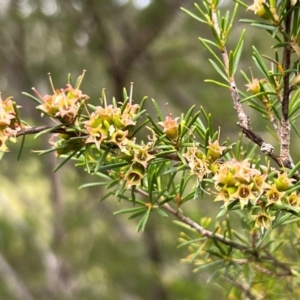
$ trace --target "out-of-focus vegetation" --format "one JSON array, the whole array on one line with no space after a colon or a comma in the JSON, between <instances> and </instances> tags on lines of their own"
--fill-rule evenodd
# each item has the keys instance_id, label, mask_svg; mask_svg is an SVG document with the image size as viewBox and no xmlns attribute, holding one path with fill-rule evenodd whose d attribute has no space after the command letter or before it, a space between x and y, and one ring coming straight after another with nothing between
<instances>
[{"instance_id":1,"label":"out-of-focus vegetation","mask_svg":"<svg viewBox=\"0 0 300 300\"><path fill-rule=\"evenodd\" d=\"M16 161L19 145L12 149L1 162L0 191L0 299L156 299L226 299L225 293L221 286L206 283L208 273L192 274L191 266L180 263L178 258L186 254L180 249L176 250L179 229L165 226L166 220L153 216L144 233L135 233L135 220L128 221L122 216L112 216L119 206L114 198L99 203L103 191L98 188L78 190L78 186L91 179L70 165L53 174L56 163L56 157L38 157L30 151L48 147L47 136L41 144L31 137L27 137L20 161ZM87 72L81 90L88 90L93 103L97 104L102 88L106 88L108 97L114 96L121 101L123 87L128 87L134 81L134 98L137 102L145 95L152 97L163 107L167 102L166 113L171 111L175 117L195 103L213 113L215 126L222 126L222 137L237 135L236 118L232 107L225 104L231 95L220 88L206 84L202 80L216 76L208 61L209 56L197 39L200 29L202 38L210 34L179 9L183 6L191 11L192 1L174 0L124 1L118 0L68 0L64 1L46 0L0 0L0 89L4 98L11 94L22 107L23 116L27 116L30 123L43 124L32 102L22 95L21 91L30 92L33 86L43 93L51 91L46 73L51 72L55 87L63 87L69 72L76 78L84 68ZM196 220L215 210L216 204L208 200L195 201L187 208ZM245 49L241 65L250 66L250 49ZM255 44L261 43L258 36L248 31L246 39ZM232 1L223 1L223 9L232 7ZM254 124L258 130L262 130L262 124ZM240 29L238 23L232 34ZM240 15L246 13L240 8ZM218 99L218 105L211 99Z\"/></svg>"}]
</instances>

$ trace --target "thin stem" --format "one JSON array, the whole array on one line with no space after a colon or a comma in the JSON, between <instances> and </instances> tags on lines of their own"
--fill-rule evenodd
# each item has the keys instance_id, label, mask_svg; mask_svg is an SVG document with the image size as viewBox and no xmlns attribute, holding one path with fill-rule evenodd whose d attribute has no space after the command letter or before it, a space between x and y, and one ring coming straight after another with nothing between
<instances>
[{"instance_id":1,"label":"thin stem","mask_svg":"<svg viewBox=\"0 0 300 300\"><path fill-rule=\"evenodd\" d=\"M246 296L246 299L253 300L263 299L260 296L258 299L258 295L254 294L255 291L252 290L250 285L243 280L239 279L238 282L233 276L229 275L226 277L226 280L239 289L244 293L244 296Z\"/></svg>"},{"instance_id":2,"label":"thin stem","mask_svg":"<svg viewBox=\"0 0 300 300\"><path fill-rule=\"evenodd\" d=\"M256 252L252 250L249 247L239 243L226 238L221 235L212 232L206 229L200 225L184 215L177 210L173 208L169 205L165 203L160 207L172 214L178 219L189 226L194 229L202 235L202 236L214 239L222 243L235 248L236 249L240 250L252 255L256 255Z\"/></svg>"},{"instance_id":3,"label":"thin stem","mask_svg":"<svg viewBox=\"0 0 300 300\"><path fill-rule=\"evenodd\" d=\"M50 129L50 128L54 126L36 126L34 127L25 128L16 132L16 137L26 135L34 134L39 133L46 130Z\"/></svg>"},{"instance_id":4,"label":"thin stem","mask_svg":"<svg viewBox=\"0 0 300 300\"><path fill-rule=\"evenodd\" d=\"M221 36L220 31L216 9L212 6L212 24L217 32L224 43L220 48L223 61L225 66L225 70L227 74L230 85L231 91L231 95L233 102L234 109L237 111L238 121L237 125L241 128L244 135L254 143L260 146L262 152L268 156L277 163L280 167L285 166L283 167L291 168L292 166L289 159L289 154L285 155L289 148L289 127L284 123L282 126L282 135L284 136L282 145L284 145L283 149L286 150L284 153L282 151L280 156L276 155L274 151L274 147L270 144L265 142L261 137L252 130L250 118L246 114L243 109L235 80L234 75L229 76L229 57L227 49L224 40Z\"/></svg>"},{"instance_id":5,"label":"thin stem","mask_svg":"<svg viewBox=\"0 0 300 300\"><path fill-rule=\"evenodd\" d=\"M194 221L184 215L177 210L166 204L159 206L166 211L174 215L178 219L182 222L188 225L202 235L202 236L213 239L226 245L241 251L254 257L257 262L262 261L266 261L270 262L273 266L277 267L285 271L279 275L289 276L293 275L292 269L284 263L279 261L272 255L268 251L264 251L265 255L259 255L259 253L251 248L235 241L229 239L219 234L214 233L206 229ZM147 192L146 194L143 190L142 194L146 196ZM139 189L136 190L140 193Z\"/></svg>"},{"instance_id":6,"label":"thin stem","mask_svg":"<svg viewBox=\"0 0 300 300\"><path fill-rule=\"evenodd\" d=\"M231 94L233 101L234 105L234 109L236 110L238 117L239 123L244 127L250 130L251 128L250 119L246 114L243 109L235 80L234 76L229 76L228 72L229 68L229 58L227 49L225 44L220 48L222 57L228 77L230 85L231 90ZM221 38L220 34L220 30L218 22L216 10L212 8L212 22L214 27L216 31L220 37Z\"/></svg>"},{"instance_id":7,"label":"thin stem","mask_svg":"<svg viewBox=\"0 0 300 300\"><path fill-rule=\"evenodd\" d=\"M291 51L290 46L285 46L283 54L283 67L285 72L283 79L283 94L281 104L282 112L282 116L280 132L280 158L285 166L292 168L293 164L290 155L290 135L291 129L289 119L289 113L290 87L290 73L287 71L290 69L291 61ZM284 36L284 40L286 43L290 43L289 37L291 30L291 23L292 17L291 13L288 13L284 21L284 27L285 25L284 32L286 33ZM287 12L291 7L291 1L287 0L287 4L286 8Z\"/></svg>"}]
</instances>

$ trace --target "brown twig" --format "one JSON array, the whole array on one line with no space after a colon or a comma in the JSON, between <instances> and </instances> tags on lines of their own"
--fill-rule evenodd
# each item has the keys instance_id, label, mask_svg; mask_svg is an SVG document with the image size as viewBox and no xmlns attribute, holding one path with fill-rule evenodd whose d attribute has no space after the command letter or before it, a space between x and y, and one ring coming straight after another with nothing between
<instances>
[{"instance_id":1,"label":"brown twig","mask_svg":"<svg viewBox=\"0 0 300 300\"><path fill-rule=\"evenodd\" d=\"M283 67L284 71L283 82L283 93L281 102L282 114L282 118L280 124L281 125L280 130L280 157L284 165L293 165L292 160L290 156L290 133L291 131L289 119L289 107L290 91L291 93L290 86L290 73L287 71L290 69L291 61L291 50L289 45L284 47L283 56ZM285 30L284 41L287 43L291 42L288 37L290 35L291 27L291 22L292 16L290 11L286 16L284 23L284 32ZM291 1L287 0L287 4L286 8L287 12L291 7Z\"/></svg>"},{"instance_id":2,"label":"brown twig","mask_svg":"<svg viewBox=\"0 0 300 300\"><path fill-rule=\"evenodd\" d=\"M229 58L227 49L225 43L220 48L223 60L228 77L229 83L230 83L231 95L233 102L233 106L237 113L238 119L237 125L241 128L244 135L254 143L260 146L261 151L268 156L273 160L281 167L293 168L292 167L291 161L286 158L290 156L286 152L281 152L280 156L276 155L274 151L274 147L270 144L265 142L261 137L252 130L251 126L251 122L249 117L244 111L240 98L234 76L228 73L229 67ZM284 150L289 149L289 131L286 129L290 128L284 122L281 127L282 127L282 135L284 135L283 141L282 145ZM216 31L219 34L221 41L222 39L218 22L216 10L212 10L212 23Z\"/></svg>"},{"instance_id":3,"label":"brown twig","mask_svg":"<svg viewBox=\"0 0 300 300\"><path fill-rule=\"evenodd\" d=\"M279 261L272 255L268 251L264 251L265 255L260 255L256 250L232 240L229 239L219 234L214 233L206 229L199 224L189 218L185 216L177 210L173 208L169 205L165 203L161 207L166 211L174 215L178 219L182 222L188 225L202 235L202 236L213 239L226 245L236 249L249 255L255 258L256 262L265 261L269 261L272 265L281 269L285 272L281 273L280 272L280 276L292 276L293 274L292 269L284 263ZM148 194L142 191L144 195Z\"/></svg>"},{"instance_id":4,"label":"brown twig","mask_svg":"<svg viewBox=\"0 0 300 300\"><path fill-rule=\"evenodd\" d=\"M160 207L172 214L178 219L182 222L188 225L202 235L202 236L214 239L222 243L244 252L253 255L257 255L255 254L257 253L247 246L245 246L237 242L230 240L226 238L221 235L214 233L206 229L194 221L189 218L185 216L177 210L173 208L169 205L168 204L164 204Z\"/></svg>"},{"instance_id":5,"label":"brown twig","mask_svg":"<svg viewBox=\"0 0 300 300\"><path fill-rule=\"evenodd\" d=\"M24 128L20 130L15 132L14 136L18 137L21 136L35 134L43 132L48 130L48 133L61 133L65 134L74 135L74 132L71 132L67 131L67 127L61 127L59 128L55 127L48 125L50 126L37 126ZM52 131L51 129L52 127Z\"/></svg>"},{"instance_id":6,"label":"brown twig","mask_svg":"<svg viewBox=\"0 0 300 300\"><path fill-rule=\"evenodd\" d=\"M30 127L22 129L16 132L16 137L21 136L33 134L39 133L46 130L50 129L53 126L36 126L34 127Z\"/></svg>"}]
</instances>

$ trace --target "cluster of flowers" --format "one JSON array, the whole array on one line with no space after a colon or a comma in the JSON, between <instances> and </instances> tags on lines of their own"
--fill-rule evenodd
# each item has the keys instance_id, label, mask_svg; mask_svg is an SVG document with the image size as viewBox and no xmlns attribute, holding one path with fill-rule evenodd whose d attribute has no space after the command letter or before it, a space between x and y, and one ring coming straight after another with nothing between
<instances>
[{"instance_id":1,"label":"cluster of flowers","mask_svg":"<svg viewBox=\"0 0 300 300\"><path fill-rule=\"evenodd\" d=\"M17 131L21 129L21 125L20 122L17 117L17 113L16 111L17 107L13 101L12 102L12 97L8 97L7 99L3 100L1 98L1 94L0 96L0 153L8 151L7 145L6 144L9 139L13 139L16 134Z\"/></svg>"},{"instance_id":2,"label":"cluster of flowers","mask_svg":"<svg viewBox=\"0 0 300 300\"><path fill-rule=\"evenodd\" d=\"M54 90L54 94L42 97L44 103L37 108L47 114L70 124L76 124L80 127L85 146L94 145L99 151L103 144L110 145L118 149L129 163L117 174L125 180L127 188L132 186L139 185L146 174L146 170L149 163L155 156L151 154L155 138L146 145L140 145L135 142L135 138L131 136L130 130L136 123L139 108L138 104L132 104L132 99L120 106L107 105L95 107L92 113L87 112L88 116L83 117L81 113L82 109L89 97L77 88L67 85L66 89ZM266 208L273 204L287 204L294 207L299 207L300 199L296 192L290 193L285 193L292 184L294 179L289 178L286 172L276 171L273 177L269 176L271 170L267 167L258 169L252 166L249 160L238 161L234 159L222 162L220 160L226 147L220 145L218 140L208 143L206 154L202 152L197 146L189 147L183 155L192 172L202 181L204 177L208 176L212 178L216 192L215 201L223 201L226 208L234 201L238 199L241 210L249 203L254 206L260 206L264 214ZM178 119L168 115L164 122L157 123L163 127L163 132L167 138L176 143L179 133ZM60 143L64 140L60 139Z\"/></svg>"},{"instance_id":3,"label":"cluster of flowers","mask_svg":"<svg viewBox=\"0 0 300 300\"><path fill-rule=\"evenodd\" d=\"M259 213L253 217L257 226L268 228L274 218L267 208L274 204L278 206L286 205L298 209L300 208L300 195L295 191L291 193L288 190L292 185L295 179L289 177L286 171L278 171L270 172L270 167L260 167L260 169L253 167L248 159L241 161L234 159L227 161L219 162L219 157L221 157L224 147L219 146L218 140L209 144L206 156L196 147L190 147L184 155L193 173L197 175L200 181L206 176L210 175L214 183L214 187L216 191L215 201L223 201L226 209L233 201L238 200L242 210L249 203L253 206L257 206L261 208Z\"/></svg>"},{"instance_id":4,"label":"cluster of flowers","mask_svg":"<svg viewBox=\"0 0 300 300\"><path fill-rule=\"evenodd\" d=\"M295 179L289 177L286 171L278 171L270 172L269 168L266 167L259 170L251 166L251 165L248 159L239 162L234 159L226 162L220 166L213 178L216 190L219 192L215 200L219 200L224 201L226 208L230 202L238 198L242 210L249 202L254 206L261 206L261 212L253 217L255 220L257 226L268 228L273 220L272 212L270 216L270 212L266 209L272 205L280 206L285 205L298 209L300 208L300 199L299 194L295 191L291 193L288 191L291 187Z\"/></svg>"},{"instance_id":5,"label":"cluster of flowers","mask_svg":"<svg viewBox=\"0 0 300 300\"><path fill-rule=\"evenodd\" d=\"M145 145L140 145L136 143L134 137L130 136L130 128L136 124L137 114L140 105L132 104L132 98L125 104L120 103L120 106L107 105L105 100L104 106L96 106L91 113L87 110L86 102L89 98L87 95L83 94L78 85L74 88L69 83L65 89L55 90L53 86L53 95L48 95L42 96L36 92L44 103L36 107L44 113L58 120L63 124L69 127L73 125L77 133L76 139L70 139L70 135L66 134L56 134L51 138L51 142L57 150L57 155L66 154L79 148L86 147L95 146L100 152L103 145L110 146L114 149L119 149L124 158L124 160L132 163L125 166L118 174L125 180L127 189L134 185L138 185L146 174L146 169L149 161L155 157L149 153L152 143ZM81 114L85 108L86 115Z\"/></svg>"},{"instance_id":6,"label":"cluster of flowers","mask_svg":"<svg viewBox=\"0 0 300 300\"><path fill-rule=\"evenodd\" d=\"M117 172L117 176L125 181L127 188L138 185L146 175L146 171L150 161L155 158L153 154L153 148L157 138L155 135L147 144L137 144L131 130L135 126L140 113L138 104L132 104L132 97L119 105L106 105L106 98L103 106L95 106L92 113L88 111L86 103L89 97L81 92L78 85L74 88L69 83L65 89L55 90L53 86L53 94L42 96L37 93L43 102L37 107L43 113L59 121L63 127L68 128L64 134L57 134L58 141L52 140L58 155L70 153L86 147L94 146L100 153L99 160L104 151L108 147L121 154L115 159L128 163ZM234 160L220 161L226 147L220 145L218 140L208 142L207 150L203 153L198 146L188 147L183 155L192 172L202 181L204 177L210 177L213 182L216 194L215 201L223 201L226 209L234 201L238 201L241 209L250 204L261 208L261 213L255 216L256 223L266 227L272 220L273 216L267 213L269 207L273 205L286 205L298 209L300 205L300 198L297 192L288 192L294 181L285 171L273 171L268 167L255 168L248 159L241 161ZM15 136L17 131L21 129L21 122L18 117L17 108L11 97L0 101L0 151L7 151L6 141ZM170 115L164 121L157 124L163 127L164 135L177 146L179 135L179 118L174 118ZM82 114L84 109L87 114Z\"/></svg>"}]
</instances>

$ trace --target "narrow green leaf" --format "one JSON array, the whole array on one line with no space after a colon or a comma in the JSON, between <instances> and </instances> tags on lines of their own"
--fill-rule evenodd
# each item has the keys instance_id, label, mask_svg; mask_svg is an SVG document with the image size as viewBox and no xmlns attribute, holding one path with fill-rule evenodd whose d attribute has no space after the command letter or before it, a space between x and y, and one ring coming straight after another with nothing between
<instances>
[{"instance_id":1,"label":"narrow green leaf","mask_svg":"<svg viewBox=\"0 0 300 300\"><path fill-rule=\"evenodd\" d=\"M127 104L129 100L129 99L126 88L123 88L123 99L122 103L126 103ZM125 108L123 104L122 107L124 107L124 110ZM122 111L123 113L123 110Z\"/></svg>"},{"instance_id":2,"label":"narrow green leaf","mask_svg":"<svg viewBox=\"0 0 300 300\"><path fill-rule=\"evenodd\" d=\"M293 96L290 101L289 114L290 119L300 108L300 107L299 90L297 90L293 95Z\"/></svg>"},{"instance_id":3,"label":"narrow green leaf","mask_svg":"<svg viewBox=\"0 0 300 300\"><path fill-rule=\"evenodd\" d=\"M113 181L105 187L107 188L105 189L109 189L115 186L120 184L120 179L117 179Z\"/></svg>"},{"instance_id":4,"label":"narrow green leaf","mask_svg":"<svg viewBox=\"0 0 300 300\"><path fill-rule=\"evenodd\" d=\"M157 124L158 123L154 121L150 115L147 115L147 117L151 123L155 130L159 135L164 135L163 131L162 130Z\"/></svg>"},{"instance_id":5,"label":"narrow green leaf","mask_svg":"<svg viewBox=\"0 0 300 300\"><path fill-rule=\"evenodd\" d=\"M278 43L272 46L271 48L273 49L280 48L288 47L291 45L289 43L285 42L282 42Z\"/></svg>"},{"instance_id":6,"label":"narrow green leaf","mask_svg":"<svg viewBox=\"0 0 300 300\"><path fill-rule=\"evenodd\" d=\"M300 138L300 132L297 127L296 127L294 123L292 123L292 127L296 133L299 138Z\"/></svg>"},{"instance_id":7,"label":"narrow green leaf","mask_svg":"<svg viewBox=\"0 0 300 300\"><path fill-rule=\"evenodd\" d=\"M187 122L183 130L182 131L181 137L182 137L188 132L189 132L190 129L194 123L195 123L201 112L199 111L197 112L196 112L194 116Z\"/></svg>"},{"instance_id":8,"label":"narrow green leaf","mask_svg":"<svg viewBox=\"0 0 300 300\"><path fill-rule=\"evenodd\" d=\"M213 80L207 79L203 81L207 83L212 83L225 88L229 88L230 90L230 85L226 85L226 84Z\"/></svg>"},{"instance_id":9,"label":"narrow green leaf","mask_svg":"<svg viewBox=\"0 0 300 300\"><path fill-rule=\"evenodd\" d=\"M198 38L202 40L200 41L206 42L204 43L209 44L217 48L218 50L219 48L219 46L214 42L210 40L203 38ZM212 50L211 47L210 50Z\"/></svg>"},{"instance_id":10,"label":"narrow green leaf","mask_svg":"<svg viewBox=\"0 0 300 300\"><path fill-rule=\"evenodd\" d=\"M297 163L293 168L288 174L288 177L291 178L292 178L299 169L300 167L300 161L297 162Z\"/></svg>"},{"instance_id":11,"label":"narrow green leaf","mask_svg":"<svg viewBox=\"0 0 300 300\"><path fill-rule=\"evenodd\" d=\"M235 65L234 58L234 53L235 52L231 51L229 53L229 57L228 72L228 73L231 78L234 74L234 63Z\"/></svg>"},{"instance_id":12,"label":"narrow green leaf","mask_svg":"<svg viewBox=\"0 0 300 300\"><path fill-rule=\"evenodd\" d=\"M207 21L201 18L193 13L186 9L181 7L181 10L188 14L189 15L193 18L202 23L208 24L207 23Z\"/></svg>"},{"instance_id":13,"label":"narrow green leaf","mask_svg":"<svg viewBox=\"0 0 300 300\"><path fill-rule=\"evenodd\" d=\"M67 156L64 160L55 167L53 171L54 172L58 171L63 165L69 161L72 157L76 155L81 147L81 146L71 154Z\"/></svg>"},{"instance_id":14,"label":"narrow green leaf","mask_svg":"<svg viewBox=\"0 0 300 300\"><path fill-rule=\"evenodd\" d=\"M192 271L196 272L194 273L205 270L209 268L216 267L214 266L222 265L223 263L223 261L222 260L218 260L216 261L211 262L207 263L204 263L200 266L196 268Z\"/></svg>"},{"instance_id":15,"label":"narrow green leaf","mask_svg":"<svg viewBox=\"0 0 300 300\"><path fill-rule=\"evenodd\" d=\"M134 116L135 117L131 119L134 121L136 121L140 119L140 117L148 110L143 110L141 111Z\"/></svg>"},{"instance_id":16,"label":"narrow green leaf","mask_svg":"<svg viewBox=\"0 0 300 300\"><path fill-rule=\"evenodd\" d=\"M242 51L243 50L244 38L246 30L244 29L239 39L238 43L234 52L234 59L233 74L235 74L239 63Z\"/></svg>"},{"instance_id":17,"label":"narrow green leaf","mask_svg":"<svg viewBox=\"0 0 300 300\"><path fill-rule=\"evenodd\" d=\"M209 24L214 37L217 43L217 45L218 43L220 50L222 46L222 42L219 34L214 26L215 25L211 25Z\"/></svg>"},{"instance_id":18,"label":"narrow green leaf","mask_svg":"<svg viewBox=\"0 0 300 300\"><path fill-rule=\"evenodd\" d=\"M270 78L269 74L269 70L268 69L263 61L263 60L257 49L253 46L254 56L253 54L253 59L259 70L264 74L266 78Z\"/></svg>"},{"instance_id":19,"label":"narrow green leaf","mask_svg":"<svg viewBox=\"0 0 300 300\"><path fill-rule=\"evenodd\" d=\"M99 199L99 202L101 202L107 199L107 197L108 199L110 195L111 196L115 194L113 192L109 192L111 193L108 193L103 196Z\"/></svg>"},{"instance_id":20,"label":"narrow green leaf","mask_svg":"<svg viewBox=\"0 0 300 300\"><path fill-rule=\"evenodd\" d=\"M224 67L224 65L222 61L218 56L211 48L206 41L208 40L200 38L199 39L208 51L212 54L214 58L219 64L223 69ZM219 46L218 47L219 49Z\"/></svg>"},{"instance_id":21,"label":"narrow green leaf","mask_svg":"<svg viewBox=\"0 0 300 300\"><path fill-rule=\"evenodd\" d=\"M164 118L162 114L159 106L155 100L153 99L151 99L156 112L157 117L159 120L160 121L164 121L165 118Z\"/></svg>"},{"instance_id":22,"label":"narrow green leaf","mask_svg":"<svg viewBox=\"0 0 300 300\"><path fill-rule=\"evenodd\" d=\"M148 209L148 210L141 219L137 226L137 232L144 231L146 225L150 215L150 209Z\"/></svg>"},{"instance_id":23,"label":"narrow green leaf","mask_svg":"<svg viewBox=\"0 0 300 300\"><path fill-rule=\"evenodd\" d=\"M239 7L238 3L236 3L234 8L233 10L233 14L232 12L231 18L229 24L232 26L234 23L237 12ZM228 20L229 18L229 13L228 15Z\"/></svg>"},{"instance_id":24,"label":"narrow green leaf","mask_svg":"<svg viewBox=\"0 0 300 300\"><path fill-rule=\"evenodd\" d=\"M135 194L136 186L132 186L131 189L131 197L133 205L135 206L136 202L135 203L136 199Z\"/></svg>"},{"instance_id":25,"label":"narrow green leaf","mask_svg":"<svg viewBox=\"0 0 300 300\"><path fill-rule=\"evenodd\" d=\"M144 211L148 209L145 207L134 207L132 208L124 209L114 212L114 215L125 214L129 213L133 213L141 211L146 212Z\"/></svg>"},{"instance_id":26,"label":"narrow green leaf","mask_svg":"<svg viewBox=\"0 0 300 300\"><path fill-rule=\"evenodd\" d=\"M232 233L238 240L244 244L244 246L250 246L250 244L249 240L247 240L245 236L242 234L236 231L232 231Z\"/></svg>"},{"instance_id":27,"label":"narrow green leaf","mask_svg":"<svg viewBox=\"0 0 300 300\"><path fill-rule=\"evenodd\" d=\"M34 136L35 139L42 135L46 133L49 133L54 131L58 129L63 127L63 124L59 124L59 125L48 128L38 133Z\"/></svg>"},{"instance_id":28,"label":"narrow green leaf","mask_svg":"<svg viewBox=\"0 0 300 300\"><path fill-rule=\"evenodd\" d=\"M22 92L22 94L30 98L35 102L39 104L43 104L44 102L44 101L28 93L24 92Z\"/></svg>"},{"instance_id":29,"label":"narrow green leaf","mask_svg":"<svg viewBox=\"0 0 300 300\"><path fill-rule=\"evenodd\" d=\"M113 164L101 165L103 166L99 167L98 172L104 172L108 170L111 170L123 167L127 165L129 165L129 163L127 162L121 162L119 163L111 163Z\"/></svg>"},{"instance_id":30,"label":"narrow green leaf","mask_svg":"<svg viewBox=\"0 0 300 300\"><path fill-rule=\"evenodd\" d=\"M87 188L96 186L100 186L107 185L107 182L92 182L90 183L84 184L79 187L79 189Z\"/></svg>"},{"instance_id":31,"label":"narrow green leaf","mask_svg":"<svg viewBox=\"0 0 300 300\"><path fill-rule=\"evenodd\" d=\"M248 106L263 114L264 116L266 113L265 108L260 106L261 105L249 103Z\"/></svg>"},{"instance_id":32,"label":"narrow green leaf","mask_svg":"<svg viewBox=\"0 0 300 300\"><path fill-rule=\"evenodd\" d=\"M72 84L72 78L71 73L68 73L68 75L67 80L68 84Z\"/></svg>"},{"instance_id":33,"label":"narrow green leaf","mask_svg":"<svg viewBox=\"0 0 300 300\"><path fill-rule=\"evenodd\" d=\"M97 173L99 169L103 164L107 156L111 150L112 147L110 146L111 147L107 147L100 157L100 158L97 162L96 166L94 170L94 173Z\"/></svg>"},{"instance_id":34,"label":"narrow green leaf","mask_svg":"<svg viewBox=\"0 0 300 300\"><path fill-rule=\"evenodd\" d=\"M139 105L138 112L139 113L144 110L144 108L146 101L148 98L147 96L144 96Z\"/></svg>"},{"instance_id":35,"label":"narrow green leaf","mask_svg":"<svg viewBox=\"0 0 300 300\"><path fill-rule=\"evenodd\" d=\"M188 123L191 116L194 110L195 106L194 104L188 111L184 117L184 119L187 125L187 123Z\"/></svg>"},{"instance_id":36,"label":"narrow green leaf","mask_svg":"<svg viewBox=\"0 0 300 300\"><path fill-rule=\"evenodd\" d=\"M136 212L131 215L130 215L128 219L132 219L145 214L145 209L144 209L140 211L138 211Z\"/></svg>"},{"instance_id":37,"label":"narrow green leaf","mask_svg":"<svg viewBox=\"0 0 300 300\"><path fill-rule=\"evenodd\" d=\"M216 279L216 278L218 275L220 271L224 264L224 261L223 260L219 261L219 264L215 264L220 266L208 277L207 282L208 283L209 283L215 279Z\"/></svg>"},{"instance_id":38,"label":"narrow green leaf","mask_svg":"<svg viewBox=\"0 0 300 300\"><path fill-rule=\"evenodd\" d=\"M24 147L26 135L23 135L21 141L20 149L19 150L18 154L17 161L21 161L20 160Z\"/></svg>"},{"instance_id":39,"label":"narrow green leaf","mask_svg":"<svg viewBox=\"0 0 300 300\"><path fill-rule=\"evenodd\" d=\"M160 216L164 217L168 217L168 214L163 210L159 208L155 209L155 210Z\"/></svg>"},{"instance_id":40,"label":"narrow green leaf","mask_svg":"<svg viewBox=\"0 0 300 300\"><path fill-rule=\"evenodd\" d=\"M149 119L148 119L143 122L143 123L136 127L134 127L134 130L129 134L132 136L136 136L136 135L141 129L145 128L148 123L149 123Z\"/></svg>"},{"instance_id":41,"label":"narrow green leaf","mask_svg":"<svg viewBox=\"0 0 300 300\"><path fill-rule=\"evenodd\" d=\"M217 65L213 60L209 59L210 62L215 69L224 80L228 82L228 77Z\"/></svg>"},{"instance_id":42,"label":"narrow green leaf","mask_svg":"<svg viewBox=\"0 0 300 300\"><path fill-rule=\"evenodd\" d=\"M276 26L265 23L258 22L254 22L251 24L253 27L257 27L258 28L267 30L268 32L272 34L277 28Z\"/></svg>"},{"instance_id":43,"label":"narrow green leaf","mask_svg":"<svg viewBox=\"0 0 300 300\"><path fill-rule=\"evenodd\" d=\"M247 9L248 7L248 5L243 2L244 1L238 0L233 0L233 1Z\"/></svg>"}]
</instances>

